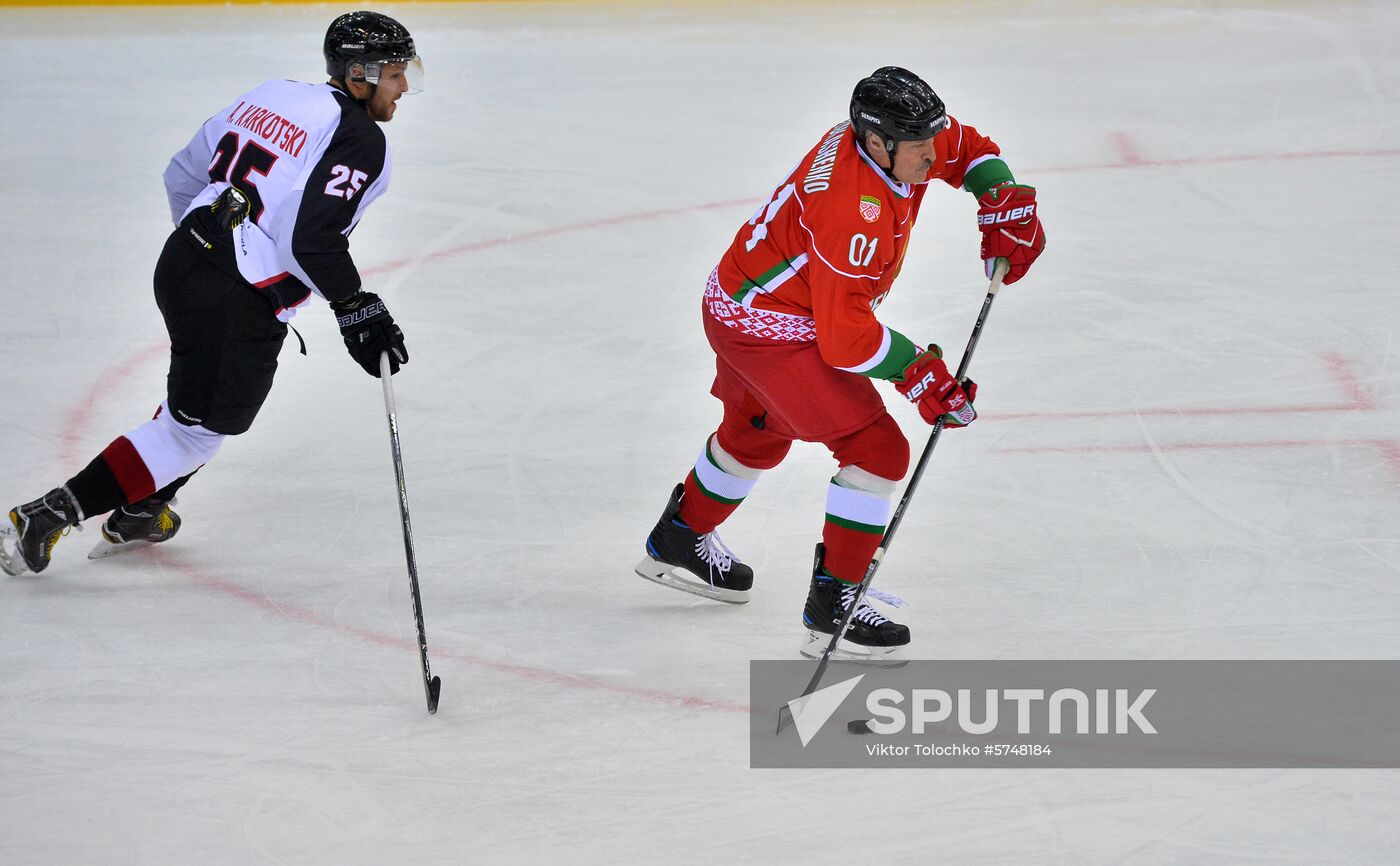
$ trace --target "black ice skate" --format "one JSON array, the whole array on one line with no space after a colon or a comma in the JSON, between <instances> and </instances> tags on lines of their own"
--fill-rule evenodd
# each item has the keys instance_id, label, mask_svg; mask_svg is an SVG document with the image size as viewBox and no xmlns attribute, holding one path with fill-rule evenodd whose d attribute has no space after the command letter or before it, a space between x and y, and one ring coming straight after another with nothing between
<instances>
[{"instance_id":1,"label":"black ice skate","mask_svg":"<svg viewBox=\"0 0 1400 866\"><path fill-rule=\"evenodd\" d=\"M81 529L82 514L66 488L56 488L39 499L13 508L8 515L8 520L0 530L0 569L12 576L28 571L38 574L50 564L53 548L61 537L74 527Z\"/></svg>"},{"instance_id":2,"label":"black ice skate","mask_svg":"<svg viewBox=\"0 0 1400 866\"><path fill-rule=\"evenodd\" d=\"M646 544L647 554L636 567L636 573L649 580L686 592L727 603L740 604L748 602L753 578L753 570L738 560L721 542L716 532L700 535L693 531L678 518L684 484L677 484L656 526L648 537Z\"/></svg>"},{"instance_id":3,"label":"black ice skate","mask_svg":"<svg viewBox=\"0 0 1400 866\"><path fill-rule=\"evenodd\" d=\"M180 517L169 507L174 501L167 503L153 497L114 510L101 527L101 539L88 555L88 559L100 559L130 550L166 541L177 533L181 525Z\"/></svg>"},{"instance_id":4,"label":"black ice skate","mask_svg":"<svg viewBox=\"0 0 1400 866\"><path fill-rule=\"evenodd\" d=\"M807 640L800 651L803 656L816 659L821 657L859 590L859 585L845 584L823 573L822 568L825 551L824 544L818 544L812 580L803 614L803 622L809 628ZM843 638L832 653L831 660L879 663L899 660L901 652L910 644L910 632L907 626L889 620L862 599Z\"/></svg>"}]
</instances>

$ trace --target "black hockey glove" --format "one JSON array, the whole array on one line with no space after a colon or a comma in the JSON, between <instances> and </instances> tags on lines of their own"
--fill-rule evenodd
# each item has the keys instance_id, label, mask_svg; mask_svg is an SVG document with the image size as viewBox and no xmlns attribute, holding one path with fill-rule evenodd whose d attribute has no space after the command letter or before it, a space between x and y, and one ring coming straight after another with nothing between
<instances>
[{"instance_id":1,"label":"black hockey glove","mask_svg":"<svg viewBox=\"0 0 1400 866\"><path fill-rule=\"evenodd\" d=\"M401 365L407 363L408 357L402 331L395 323L381 299L372 292L361 291L344 300L331 303L347 349L354 360L373 377L380 378L380 354L389 352L391 375L397 373Z\"/></svg>"},{"instance_id":2,"label":"black hockey glove","mask_svg":"<svg viewBox=\"0 0 1400 866\"><path fill-rule=\"evenodd\" d=\"M210 206L210 210L220 228L226 230L231 230L241 224L250 212L251 204L248 198L235 187L229 186Z\"/></svg>"}]
</instances>

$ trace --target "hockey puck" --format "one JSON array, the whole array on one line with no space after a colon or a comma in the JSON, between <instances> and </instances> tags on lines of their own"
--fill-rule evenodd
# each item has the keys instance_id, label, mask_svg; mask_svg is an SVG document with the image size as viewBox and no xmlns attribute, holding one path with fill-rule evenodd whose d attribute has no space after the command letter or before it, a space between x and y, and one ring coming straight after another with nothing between
<instances>
[{"instance_id":1,"label":"hockey puck","mask_svg":"<svg viewBox=\"0 0 1400 866\"><path fill-rule=\"evenodd\" d=\"M871 733L868 723L869 720L863 719L848 721L847 728L848 733L858 735L866 735Z\"/></svg>"}]
</instances>

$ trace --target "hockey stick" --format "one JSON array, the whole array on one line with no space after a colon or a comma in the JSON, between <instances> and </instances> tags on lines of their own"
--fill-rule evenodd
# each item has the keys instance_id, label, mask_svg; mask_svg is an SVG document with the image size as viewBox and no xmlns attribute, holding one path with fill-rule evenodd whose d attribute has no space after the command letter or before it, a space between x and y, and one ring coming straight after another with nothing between
<instances>
[{"instance_id":1,"label":"hockey stick","mask_svg":"<svg viewBox=\"0 0 1400 866\"><path fill-rule=\"evenodd\" d=\"M937 420L906 488L874 554L853 601L818 662L817 669L797 701L815 692L837 646L847 630L856 611L863 600L877 570L901 523L905 511L917 487L944 428L944 416L940 416ZM960 381L965 377L995 297L1000 290L1010 264L1004 259L997 259L992 279L955 376ZM779 708L779 719L776 733L781 733L792 720L791 702Z\"/></svg>"},{"instance_id":2,"label":"hockey stick","mask_svg":"<svg viewBox=\"0 0 1400 866\"><path fill-rule=\"evenodd\" d=\"M380 355L380 371L392 448L392 454L398 489L399 510L401 515L403 536L420 654L421 668L428 712L433 715L437 710L441 684L440 678L431 674L428 655L421 598L412 533L394 396L391 381L392 376L389 354L385 352Z\"/></svg>"}]
</instances>

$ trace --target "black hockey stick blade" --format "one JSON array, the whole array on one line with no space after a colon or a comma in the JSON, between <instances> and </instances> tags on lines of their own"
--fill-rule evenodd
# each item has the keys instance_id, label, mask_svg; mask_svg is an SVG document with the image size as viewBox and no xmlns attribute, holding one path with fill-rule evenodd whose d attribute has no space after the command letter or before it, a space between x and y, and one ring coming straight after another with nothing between
<instances>
[{"instance_id":1,"label":"black hockey stick blade","mask_svg":"<svg viewBox=\"0 0 1400 866\"><path fill-rule=\"evenodd\" d=\"M786 727L792 723L792 713L788 705L786 704L779 708L777 727L775 733L780 735Z\"/></svg>"},{"instance_id":2,"label":"black hockey stick blade","mask_svg":"<svg viewBox=\"0 0 1400 866\"><path fill-rule=\"evenodd\" d=\"M441 686L441 682L440 677L434 675L426 685L426 689L427 709L430 714L435 714L438 708Z\"/></svg>"}]
</instances>

